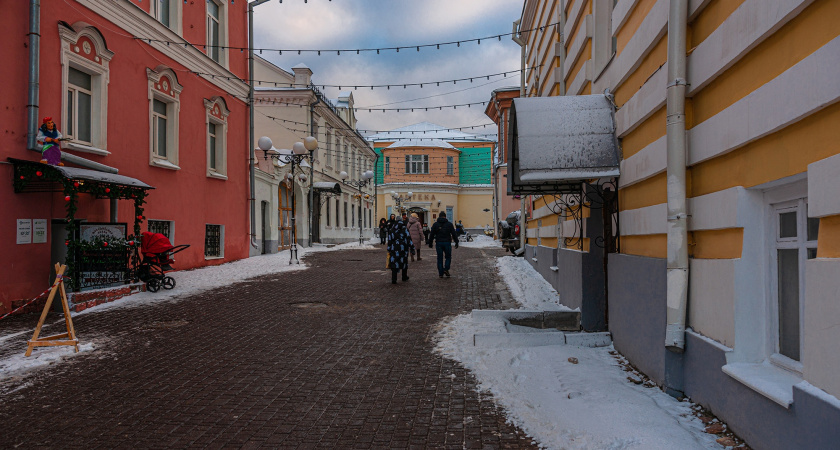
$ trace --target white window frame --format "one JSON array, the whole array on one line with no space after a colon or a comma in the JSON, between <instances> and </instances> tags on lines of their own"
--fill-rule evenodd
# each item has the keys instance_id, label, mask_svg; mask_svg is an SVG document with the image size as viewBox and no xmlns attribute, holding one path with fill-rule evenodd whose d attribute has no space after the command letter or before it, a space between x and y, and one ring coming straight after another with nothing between
<instances>
[{"instance_id":1,"label":"white window frame","mask_svg":"<svg viewBox=\"0 0 840 450\"><path fill-rule=\"evenodd\" d=\"M166 66L158 66L154 70L147 68L148 88L149 136L149 165L172 170L180 170L179 163L179 128L180 94L184 87L180 84L174 71ZM156 154L155 149L156 136L155 131L154 99L161 101L167 104L167 156L163 157Z\"/></svg>"},{"instance_id":2,"label":"white window frame","mask_svg":"<svg viewBox=\"0 0 840 450\"><path fill-rule=\"evenodd\" d=\"M223 259L225 252L225 225L221 224L216 224L206 223L205 226L205 240L206 238L206 232L207 234L206 228L208 225L215 226L220 226L220 239L219 250L220 254L216 256L207 256L205 247L205 260L210 260Z\"/></svg>"},{"instance_id":3,"label":"white window frame","mask_svg":"<svg viewBox=\"0 0 840 450\"><path fill-rule=\"evenodd\" d=\"M597 79L600 74L606 67L616 53L616 39L612 34L612 15L616 0L593 0L592 9L594 29L592 35L592 61L594 65L594 75L593 79Z\"/></svg>"},{"instance_id":4,"label":"white window frame","mask_svg":"<svg viewBox=\"0 0 840 450\"><path fill-rule=\"evenodd\" d=\"M224 100L217 96L210 99L204 99L205 114L206 146L206 175L209 177L227 180L227 159L228 155L227 146L227 140L228 126L227 119L230 113ZM216 147L211 149L210 130L211 123L216 126ZM215 168L211 167L211 153L215 153L216 164ZM220 118L213 114L214 109L222 117Z\"/></svg>"},{"instance_id":5,"label":"white window frame","mask_svg":"<svg viewBox=\"0 0 840 450\"><path fill-rule=\"evenodd\" d=\"M447 156L446 158L446 162L447 166L446 168L447 172L447 175L454 175L454 156Z\"/></svg>"},{"instance_id":6,"label":"white window frame","mask_svg":"<svg viewBox=\"0 0 840 450\"><path fill-rule=\"evenodd\" d=\"M69 27L59 24L59 33L61 44L61 52L60 57L62 69L61 112L61 121L56 121L64 135L72 139L65 144L67 149L104 156L110 155L107 149L107 117L109 73L109 65L114 53L108 50L104 40L97 29L82 22L78 22ZM70 88L69 79L69 70L70 66L91 76L91 142L81 141L72 138L72 130L68 130L67 115L67 93ZM78 117L76 113L73 120L78 124Z\"/></svg>"},{"instance_id":7,"label":"white window frame","mask_svg":"<svg viewBox=\"0 0 840 450\"><path fill-rule=\"evenodd\" d=\"M390 175L390 156L386 156L385 158L384 156L384 175Z\"/></svg>"},{"instance_id":8,"label":"white window frame","mask_svg":"<svg viewBox=\"0 0 840 450\"><path fill-rule=\"evenodd\" d=\"M180 3L180 0L150 0L150 15L166 27L171 29L174 15L173 3ZM164 10L168 13L169 23L164 23L163 18L163 14ZM162 5L166 1L166 6Z\"/></svg>"},{"instance_id":9,"label":"white window frame","mask_svg":"<svg viewBox=\"0 0 840 450\"><path fill-rule=\"evenodd\" d=\"M405 173L408 174L429 174L429 155L425 154L413 154L409 155L405 155L406 170Z\"/></svg>"},{"instance_id":10,"label":"white window frame","mask_svg":"<svg viewBox=\"0 0 840 450\"><path fill-rule=\"evenodd\" d=\"M147 227L147 231L151 231L151 230L149 225L153 222L168 222L169 224L170 236L167 237L173 245L175 242L175 226L174 221L170 220L152 219L147 219L146 221Z\"/></svg>"},{"instance_id":11,"label":"white window frame","mask_svg":"<svg viewBox=\"0 0 840 450\"><path fill-rule=\"evenodd\" d=\"M228 34L228 1L205 0L205 24L206 54L209 58L225 68L228 67ZM218 44L218 59L213 58L212 38L210 25L213 20L218 20L219 29ZM215 18L210 15L209 6L210 1L218 7L219 15L218 19Z\"/></svg>"}]
</instances>

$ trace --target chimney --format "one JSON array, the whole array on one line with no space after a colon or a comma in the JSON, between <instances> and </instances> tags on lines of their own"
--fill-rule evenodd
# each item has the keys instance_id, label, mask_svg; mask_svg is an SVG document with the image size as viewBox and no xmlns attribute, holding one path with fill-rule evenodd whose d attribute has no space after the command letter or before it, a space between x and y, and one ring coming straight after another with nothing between
<instances>
[{"instance_id":1,"label":"chimney","mask_svg":"<svg viewBox=\"0 0 840 450\"><path fill-rule=\"evenodd\" d=\"M304 63L300 63L295 66L292 69L295 75L295 87L306 87L310 85L312 72Z\"/></svg>"}]
</instances>

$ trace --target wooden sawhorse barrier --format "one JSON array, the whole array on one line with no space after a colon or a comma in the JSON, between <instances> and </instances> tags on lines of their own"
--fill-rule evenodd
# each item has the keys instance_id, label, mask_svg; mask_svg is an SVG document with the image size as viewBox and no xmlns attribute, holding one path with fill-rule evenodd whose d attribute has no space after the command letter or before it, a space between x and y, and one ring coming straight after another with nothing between
<instances>
[{"instance_id":1,"label":"wooden sawhorse barrier","mask_svg":"<svg viewBox=\"0 0 840 450\"><path fill-rule=\"evenodd\" d=\"M28 341L28 346L25 355L27 357L31 356L32 352L35 347L48 346L71 346L75 347L75 352L79 352L78 343L70 314L67 296L63 279L63 275L67 266L55 263L56 279L50 291L50 293L33 335L32 339ZM41 330L57 292L60 292L60 299L64 315L67 332L47 337L39 337Z\"/></svg>"}]
</instances>

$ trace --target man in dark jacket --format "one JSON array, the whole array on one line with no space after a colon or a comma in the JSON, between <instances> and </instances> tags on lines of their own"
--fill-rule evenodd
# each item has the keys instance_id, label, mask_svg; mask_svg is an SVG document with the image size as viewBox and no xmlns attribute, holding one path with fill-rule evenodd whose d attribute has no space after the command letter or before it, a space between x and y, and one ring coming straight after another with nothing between
<instances>
[{"instance_id":1,"label":"man in dark jacket","mask_svg":"<svg viewBox=\"0 0 840 450\"><path fill-rule=\"evenodd\" d=\"M450 277L449 271L451 263L451 255L452 243L454 240L454 245L457 250L458 246L458 241L455 229L451 222L447 220L445 212L441 212L439 217L430 230L428 244L430 248L434 246L437 254L437 262L439 277Z\"/></svg>"}]
</instances>

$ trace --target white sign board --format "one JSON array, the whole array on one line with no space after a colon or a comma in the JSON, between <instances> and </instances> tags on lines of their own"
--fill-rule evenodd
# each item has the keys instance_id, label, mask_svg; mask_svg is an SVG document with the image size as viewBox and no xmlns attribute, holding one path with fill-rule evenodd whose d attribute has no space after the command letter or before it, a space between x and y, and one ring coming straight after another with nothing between
<instances>
[{"instance_id":1,"label":"white sign board","mask_svg":"<svg viewBox=\"0 0 840 450\"><path fill-rule=\"evenodd\" d=\"M47 243L47 219L33 219L33 243Z\"/></svg>"},{"instance_id":2,"label":"white sign board","mask_svg":"<svg viewBox=\"0 0 840 450\"><path fill-rule=\"evenodd\" d=\"M82 241L91 241L96 238L109 239L126 237L126 224L122 223L92 224L84 223L80 225L80 237Z\"/></svg>"},{"instance_id":3,"label":"white sign board","mask_svg":"<svg viewBox=\"0 0 840 450\"><path fill-rule=\"evenodd\" d=\"M17 219L17 235L16 244L30 244L32 241L32 221L29 219Z\"/></svg>"}]
</instances>

